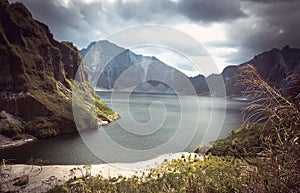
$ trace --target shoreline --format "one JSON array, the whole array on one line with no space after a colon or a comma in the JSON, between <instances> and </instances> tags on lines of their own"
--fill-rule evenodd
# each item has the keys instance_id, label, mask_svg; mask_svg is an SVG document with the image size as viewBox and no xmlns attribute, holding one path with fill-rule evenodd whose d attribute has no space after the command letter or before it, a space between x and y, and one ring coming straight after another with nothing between
<instances>
[{"instance_id":1,"label":"shoreline","mask_svg":"<svg viewBox=\"0 0 300 193\"><path fill-rule=\"evenodd\" d=\"M14 140L5 136L0 134L0 150L5 149L21 146L25 144L30 143L37 140L37 138L31 135L27 134L22 134L22 138L17 140Z\"/></svg>"},{"instance_id":2,"label":"shoreline","mask_svg":"<svg viewBox=\"0 0 300 193\"><path fill-rule=\"evenodd\" d=\"M22 192L45 192L50 189L57 185L62 184L74 176L79 177L82 175L80 171L76 171L74 175L69 175L72 173L69 171L75 168L79 168L83 169L84 165L32 165L18 164L8 165L2 164L0 170L5 178L0 178L1 190L10 191L18 190L22 190ZM105 178L112 177L116 177L120 176L129 177L136 175L141 175L151 169L156 168L167 161L180 158L184 155L185 157L192 156L199 156L198 154L185 152L180 152L178 153L173 153L161 155L155 158L148 160L132 163L92 164L90 171L92 176L100 174ZM18 186L12 185L15 183L16 179L22 177L26 177L28 181L28 184L22 186Z\"/></svg>"}]
</instances>

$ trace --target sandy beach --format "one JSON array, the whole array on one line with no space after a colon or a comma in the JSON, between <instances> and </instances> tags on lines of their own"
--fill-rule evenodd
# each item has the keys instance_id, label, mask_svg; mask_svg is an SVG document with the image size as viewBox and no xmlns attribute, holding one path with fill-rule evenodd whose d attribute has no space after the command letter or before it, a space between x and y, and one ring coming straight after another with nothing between
<instances>
[{"instance_id":1,"label":"sandy beach","mask_svg":"<svg viewBox=\"0 0 300 193\"><path fill-rule=\"evenodd\" d=\"M83 168L85 165L55 165L39 166L18 164L14 165L7 165L1 164L1 176L0 180L2 191L8 191L21 190L21 192L25 192L35 193L44 192L55 186L55 185L63 183L74 176L69 174L71 174L70 170L74 168ZM182 152L178 153L166 154L153 159L134 163L123 163L105 164L91 165L91 175L95 175L99 174L106 178L111 177L124 176L129 177L135 175L142 175L143 172L146 172L153 168L157 167L166 161L170 161L173 159L179 159L183 154L186 158L190 155L194 157L199 155L193 153ZM22 186L18 186L12 185L16 182L16 178L24 176L28 177L28 184ZM80 178L81 174L78 170L75 175Z\"/></svg>"}]
</instances>

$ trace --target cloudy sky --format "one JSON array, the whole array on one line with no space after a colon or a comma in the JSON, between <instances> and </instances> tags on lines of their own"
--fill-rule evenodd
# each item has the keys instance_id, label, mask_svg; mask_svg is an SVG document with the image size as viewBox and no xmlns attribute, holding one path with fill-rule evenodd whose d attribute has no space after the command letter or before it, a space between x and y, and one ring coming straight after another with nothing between
<instances>
[{"instance_id":1,"label":"cloudy sky","mask_svg":"<svg viewBox=\"0 0 300 193\"><path fill-rule=\"evenodd\" d=\"M260 52L269 50L274 47L281 48L287 45L300 48L300 1L298 0L156 0L158 1L150 0L21 0L29 9L32 13L34 18L43 22L48 25L57 39L71 41L80 49L86 47L90 42L104 39L112 34L131 27L147 25L149 24L167 26L188 34L204 46L216 64L220 72L226 65L233 65L245 62ZM159 47L141 47L138 49L134 49L135 52L146 55L154 55L168 64L178 68L190 76L194 76L198 73L191 65L187 65L187 61L194 53L185 52L184 57L175 51L181 46L184 51L190 42L179 44L182 40L174 37L174 42L177 46L172 50ZM140 43L149 38L146 32L144 36L138 35L135 37ZM206 75L213 73L218 73L217 70L209 70L201 73ZM141 34L137 32L130 35ZM201 63L205 63L204 59ZM9 0L13 2L16 0Z\"/></svg>"}]
</instances>

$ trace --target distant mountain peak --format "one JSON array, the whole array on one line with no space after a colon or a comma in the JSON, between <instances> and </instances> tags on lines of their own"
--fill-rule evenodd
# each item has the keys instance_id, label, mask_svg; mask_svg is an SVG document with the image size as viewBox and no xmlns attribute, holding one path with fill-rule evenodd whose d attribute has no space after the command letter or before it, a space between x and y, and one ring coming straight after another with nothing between
<instances>
[{"instance_id":1,"label":"distant mountain peak","mask_svg":"<svg viewBox=\"0 0 300 193\"><path fill-rule=\"evenodd\" d=\"M120 46L119 46L116 44L107 40L100 40L96 43L99 44L101 44L101 46L114 47L115 49L126 50L126 48L124 48Z\"/></svg>"},{"instance_id":2,"label":"distant mountain peak","mask_svg":"<svg viewBox=\"0 0 300 193\"><path fill-rule=\"evenodd\" d=\"M223 70L222 75L225 81L226 91L227 89L227 95L240 94L240 90L234 86L236 81L234 77L236 76L239 66L243 66L249 64L253 65L257 70L260 76L267 82L272 84L284 86L284 81L286 77L290 74L300 72L300 49L295 48L291 48L287 45L281 49L275 48L271 49L260 54L254 56L254 58L240 65L227 67Z\"/></svg>"},{"instance_id":3,"label":"distant mountain peak","mask_svg":"<svg viewBox=\"0 0 300 193\"><path fill-rule=\"evenodd\" d=\"M290 49L289 45L287 45L283 47L282 50L284 51L285 50L289 50Z\"/></svg>"},{"instance_id":4,"label":"distant mountain peak","mask_svg":"<svg viewBox=\"0 0 300 193\"><path fill-rule=\"evenodd\" d=\"M170 84L173 82L179 81L183 79L189 79L186 75L178 70L162 62L154 56L145 56L136 54L130 50L120 47L117 45L106 40L101 40L86 49L81 51L84 58L84 65L89 75L89 77L94 87L106 89L116 89L114 86L119 77L123 76L125 71L127 76L128 84L126 85L125 80L119 84L117 89L127 91L128 90L135 90L135 92L141 92L170 93L171 89L163 83L167 82ZM186 88L182 86L183 87L177 91L185 92ZM156 79L162 79L161 83L157 83ZM135 85L128 82L135 82L141 85ZM181 86L179 82L177 87ZM128 70L132 70L129 74ZM86 54L88 50L89 54ZM151 82L150 80L155 80Z\"/></svg>"}]
</instances>

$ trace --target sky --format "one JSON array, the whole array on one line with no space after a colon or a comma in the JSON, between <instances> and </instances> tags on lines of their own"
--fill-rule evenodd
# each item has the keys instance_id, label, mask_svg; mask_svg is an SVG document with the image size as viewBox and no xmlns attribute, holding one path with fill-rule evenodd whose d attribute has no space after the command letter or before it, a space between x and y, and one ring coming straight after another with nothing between
<instances>
[{"instance_id":1,"label":"sky","mask_svg":"<svg viewBox=\"0 0 300 193\"><path fill-rule=\"evenodd\" d=\"M212 73L220 73L227 65L236 65L248 61L255 55L273 48L282 48L287 45L293 47L300 48L300 0L156 0L39 0L18 0L24 3L31 12L34 18L48 25L56 39L71 41L80 49L87 47L91 42L104 39L125 29L132 28L137 26L152 25L166 26L177 30L190 36L205 48L217 67L202 71L192 66L196 64L189 63L190 59L195 56L192 46L193 42L184 42L179 38L173 38L175 48L167 48L159 46L139 46L139 48L132 48L135 53L146 55L154 55L167 64L177 68L191 77L201 73L207 76ZM134 36L140 34L142 28L138 27L136 31L130 35L137 39L137 42L142 42L149 38L147 34ZM205 66L206 60L201 60L197 66ZM176 50L191 50L184 52L176 52ZM17 0L9 0L14 3Z\"/></svg>"}]
</instances>

